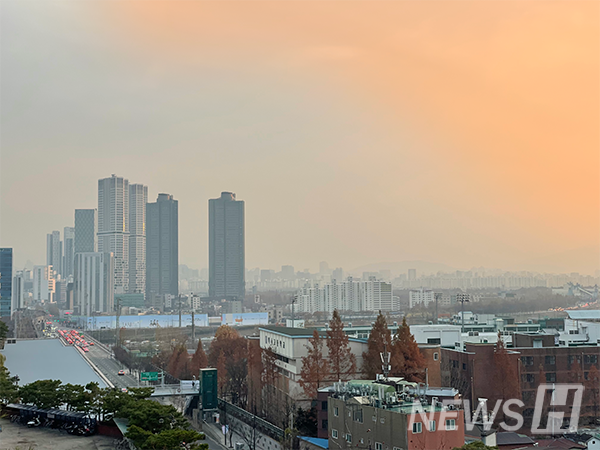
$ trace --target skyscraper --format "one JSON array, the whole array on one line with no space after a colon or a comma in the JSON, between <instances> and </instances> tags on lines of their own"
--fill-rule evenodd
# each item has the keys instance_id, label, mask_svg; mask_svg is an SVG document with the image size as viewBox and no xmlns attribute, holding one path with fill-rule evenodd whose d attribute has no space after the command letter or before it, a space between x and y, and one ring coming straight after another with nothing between
<instances>
[{"instance_id":1,"label":"skyscraper","mask_svg":"<svg viewBox=\"0 0 600 450\"><path fill-rule=\"evenodd\" d=\"M53 269L51 265L46 266L34 266L33 271L33 301L39 303L54 302L55 282L53 275Z\"/></svg>"},{"instance_id":2,"label":"skyscraper","mask_svg":"<svg viewBox=\"0 0 600 450\"><path fill-rule=\"evenodd\" d=\"M235 194L230 192L222 192L220 198L209 200L209 296L231 299L243 299L245 292L245 253L244 218L244 202L236 200Z\"/></svg>"},{"instance_id":3,"label":"skyscraper","mask_svg":"<svg viewBox=\"0 0 600 450\"><path fill-rule=\"evenodd\" d=\"M12 290L13 266L13 248L0 248L0 281L1 279L0 288L0 317L11 317Z\"/></svg>"},{"instance_id":4,"label":"skyscraper","mask_svg":"<svg viewBox=\"0 0 600 450\"><path fill-rule=\"evenodd\" d=\"M159 194L156 203L147 203L146 224L146 295L148 299L153 295L159 295L170 294L174 296L178 295L178 201L173 199L173 195L165 194Z\"/></svg>"},{"instance_id":5,"label":"skyscraper","mask_svg":"<svg viewBox=\"0 0 600 450\"><path fill-rule=\"evenodd\" d=\"M18 271L13 278L12 285L12 305L11 310L13 313L18 310L25 307L25 285L24 287L25 281L23 271Z\"/></svg>"},{"instance_id":6,"label":"skyscraper","mask_svg":"<svg viewBox=\"0 0 600 450\"><path fill-rule=\"evenodd\" d=\"M124 293L129 292L129 197L129 180L113 175L109 178L98 180L98 251L102 253L113 253L115 274L114 281L115 293Z\"/></svg>"},{"instance_id":7,"label":"skyscraper","mask_svg":"<svg viewBox=\"0 0 600 450\"><path fill-rule=\"evenodd\" d=\"M85 316L90 316L97 312L110 313L114 310L114 261L112 253L88 252L76 253L75 259L74 288L74 303L78 310L78 313Z\"/></svg>"},{"instance_id":8,"label":"skyscraper","mask_svg":"<svg viewBox=\"0 0 600 450\"><path fill-rule=\"evenodd\" d=\"M47 235L47 258L46 265L52 265L54 270L58 274L62 274L62 243L60 239L60 231L53 231L52 233Z\"/></svg>"},{"instance_id":9,"label":"skyscraper","mask_svg":"<svg viewBox=\"0 0 600 450\"><path fill-rule=\"evenodd\" d=\"M76 209L74 219L74 253L87 252L97 252L97 239L96 235L97 231L97 213L96 209Z\"/></svg>"},{"instance_id":10,"label":"skyscraper","mask_svg":"<svg viewBox=\"0 0 600 450\"><path fill-rule=\"evenodd\" d=\"M129 184L129 274L128 293L144 293L146 288L146 206L148 198L148 188L140 184Z\"/></svg>"},{"instance_id":11,"label":"skyscraper","mask_svg":"<svg viewBox=\"0 0 600 450\"><path fill-rule=\"evenodd\" d=\"M73 275L74 253L74 227L64 227L63 249L64 253L62 266L63 270L62 277L66 279Z\"/></svg>"}]
</instances>

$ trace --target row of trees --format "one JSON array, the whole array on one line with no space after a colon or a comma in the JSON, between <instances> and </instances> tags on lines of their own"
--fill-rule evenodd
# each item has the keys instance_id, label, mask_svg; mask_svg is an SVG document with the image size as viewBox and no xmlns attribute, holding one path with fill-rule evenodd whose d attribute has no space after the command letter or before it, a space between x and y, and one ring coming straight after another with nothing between
<instances>
[{"instance_id":1,"label":"row of trees","mask_svg":"<svg viewBox=\"0 0 600 450\"><path fill-rule=\"evenodd\" d=\"M149 399L154 388L133 388L126 392L109 388L100 388L96 382L85 385L62 384L59 380L40 380L18 387L15 377L11 376L2 364L0 374L0 401L4 404L18 402L34 406L41 409L61 408L66 410L84 413L95 418L101 422L113 417L120 417L128 420L129 426L127 435L140 450L157 449L169 450L180 447L182 442L191 443L204 439L204 435L189 429L189 423L173 405L164 405ZM191 449L208 450L208 444L192 444Z\"/></svg>"},{"instance_id":2,"label":"row of trees","mask_svg":"<svg viewBox=\"0 0 600 450\"><path fill-rule=\"evenodd\" d=\"M322 384L334 381L346 381L357 375L372 379L382 371L381 353L389 352L391 369L389 375L403 377L410 381L421 381L424 377L423 372L425 365L425 360L407 324L405 318L393 337L384 315L380 312L372 327L368 341L367 351L363 353L363 363L362 370L358 373L355 355L351 351L348 335L344 331L344 326L339 313L335 310L326 333L322 334L315 330L309 341L307 357L302 358L302 366L300 383L307 397L316 398L317 391Z\"/></svg>"}]
</instances>

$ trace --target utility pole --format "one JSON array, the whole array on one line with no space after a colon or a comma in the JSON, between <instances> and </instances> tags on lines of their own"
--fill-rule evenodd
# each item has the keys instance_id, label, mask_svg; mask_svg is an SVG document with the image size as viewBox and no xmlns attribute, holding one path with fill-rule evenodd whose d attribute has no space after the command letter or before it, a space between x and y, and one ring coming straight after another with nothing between
<instances>
[{"instance_id":1,"label":"utility pole","mask_svg":"<svg viewBox=\"0 0 600 450\"><path fill-rule=\"evenodd\" d=\"M435 324L437 324L439 323L438 304L439 301L442 297L442 293L436 293L438 292L434 293L435 303Z\"/></svg>"},{"instance_id":2,"label":"utility pole","mask_svg":"<svg viewBox=\"0 0 600 450\"><path fill-rule=\"evenodd\" d=\"M182 312L181 297L180 293L178 296L179 304L179 326L180 330L182 326L182 320L181 316Z\"/></svg>"},{"instance_id":3,"label":"utility pole","mask_svg":"<svg viewBox=\"0 0 600 450\"><path fill-rule=\"evenodd\" d=\"M117 299L116 314L116 332L115 337L116 341L115 345L118 346L120 345L120 326L119 322L121 310L120 309L120 298Z\"/></svg>"},{"instance_id":4,"label":"utility pole","mask_svg":"<svg viewBox=\"0 0 600 450\"><path fill-rule=\"evenodd\" d=\"M295 328L294 313L294 305L297 299L297 297L298 296L294 295L291 300L291 312L292 328Z\"/></svg>"},{"instance_id":5,"label":"utility pole","mask_svg":"<svg viewBox=\"0 0 600 450\"><path fill-rule=\"evenodd\" d=\"M458 293L457 296L457 301L461 302L461 323L462 321L461 329L461 333L465 332L464 331L464 304L465 302L469 302L469 294L463 293Z\"/></svg>"},{"instance_id":6,"label":"utility pole","mask_svg":"<svg viewBox=\"0 0 600 450\"><path fill-rule=\"evenodd\" d=\"M192 307L191 316L192 322L191 327L191 331L192 343L195 343L195 313L193 308Z\"/></svg>"}]
</instances>

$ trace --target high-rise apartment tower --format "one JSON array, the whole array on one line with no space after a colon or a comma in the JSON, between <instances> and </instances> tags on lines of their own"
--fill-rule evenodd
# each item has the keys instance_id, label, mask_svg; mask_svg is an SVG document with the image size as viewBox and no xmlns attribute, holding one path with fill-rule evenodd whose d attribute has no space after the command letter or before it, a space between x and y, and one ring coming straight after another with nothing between
<instances>
[{"instance_id":1,"label":"high-rise apartment tower","mask_svg":"<svg viewBox=\"0 0 600 450\"><path fill-rule=\"evenodd\" d=\"M153 295L170 294L174 296L178 296L178 201L173 199L172 195L160 193L156 202L147 204L146 219L146 293L147 300Z\"/></svg>"},{"instance_id":2,"label":"high-rise apartment tower","mask_svg":"<svg viewBox=\"0 0 600 450\"><path fill-rule=\"evenodd\" d=\"M222 192L220 198L209 200L209 296L227 299L236 299L243 300L245 292L245 244L244 221L244 202L236 200L235 194L230 192Z\"/></svg>"}]
</instances>

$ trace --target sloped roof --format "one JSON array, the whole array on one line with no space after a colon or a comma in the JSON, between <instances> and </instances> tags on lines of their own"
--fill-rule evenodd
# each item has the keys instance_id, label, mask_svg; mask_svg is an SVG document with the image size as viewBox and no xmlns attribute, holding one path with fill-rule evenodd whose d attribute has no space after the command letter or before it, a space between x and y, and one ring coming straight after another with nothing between
<instances>
[{"instance_id":1,"label":"sloped roof","mask_svg":"<svg viewBox=\"0 0 600 450\"><path fill-rule=\"evenodd\" d=\"M584 319L593 320L600 320L600 310L568 310L567 313L570 319L581 320L586 320Z\"/></svg>"},{"instance_id":2,"label":"sloped roof","mask_svg":"<svg viewBox=\"0 0 600 450\"><path fill-rule=\"evenodd\" d=\"M311 437L304 437L300 436L299 439L324 449L329 449L328 440L328 439L317 438Z\"/></svg>"},{"instance_id":3,"label":"sloped roof","mask_svg":"<svg viewBox=\"0 0 600 450\"><path fill-rule=\"evenodd\" d=\"M500 432L496 434L496 441L498 446L506 445L529 444L533 445L534 441L530 437L523 435L518 434L514 432Z\"/></svg>"}]
</instances>

